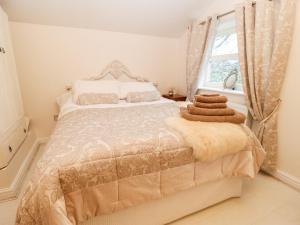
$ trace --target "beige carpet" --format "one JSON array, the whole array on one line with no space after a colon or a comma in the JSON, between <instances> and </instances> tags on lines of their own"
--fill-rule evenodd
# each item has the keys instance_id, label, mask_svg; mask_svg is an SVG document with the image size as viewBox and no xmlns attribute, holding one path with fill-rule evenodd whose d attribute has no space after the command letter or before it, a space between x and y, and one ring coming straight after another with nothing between
<instances>
[{"instance_id":1,"label":"beige carpet","mask_svg":"<svg viewBox=\"0 0 300 225\"><path fill-rule=\"evenodd\" d=\"M254 180L247 180L244 185L243 192L243 196L240 198L231 199L202 211L191 215L169 224L170 225L300 225L300 193L280 182L266 175L261 174ZM14 223L17 206L20 199L9 201L0 204L0 225L13 225ZM42 154L43 148L42 146L35 160ZM31 169L30 167L27 179L30 175L35 164L34 162Z\"/></svg>"}]
</instances>

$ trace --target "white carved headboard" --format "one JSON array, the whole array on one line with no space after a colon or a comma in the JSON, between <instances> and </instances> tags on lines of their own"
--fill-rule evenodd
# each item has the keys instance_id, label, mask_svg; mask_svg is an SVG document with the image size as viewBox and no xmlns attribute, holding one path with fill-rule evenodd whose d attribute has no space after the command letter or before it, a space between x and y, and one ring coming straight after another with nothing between
<instances>
[{"instance_id":1,"label":"white carved headboard","mask_svg":"<svg viewBox=\"0 0 300 225\"><path fill-rule=\"evenodd\" d=\"M84 78L84 80L100 80L109 78L110 79L114 79L123 81L134 80L140 82L148 82L148 80L142 77L136 76L134 76L126 66L121 62L117 60L114 60L105 67L99 75L93 76L88 78ZM69 91L73 88L69 85L67 85L65 89L68 91ZM153 84L156 85L158 84Z\"/></svg>"},{"instance_id":2,"label":"white carved headboard","mask_svg":"<svg viewBox=\"0 0 300 225\"><path fill-rule=\"evenodd\" d=\"M105 67L99 75L89 78L91 80L100 80L106 78L104 77L113 76L111 77L118 80L122 78L122 75L124 79L125 78L142 82L147 82L148 80L144 78L132 75L130 71L124 64L117 60L114 60Z\"/></svg>"}]
</instances>

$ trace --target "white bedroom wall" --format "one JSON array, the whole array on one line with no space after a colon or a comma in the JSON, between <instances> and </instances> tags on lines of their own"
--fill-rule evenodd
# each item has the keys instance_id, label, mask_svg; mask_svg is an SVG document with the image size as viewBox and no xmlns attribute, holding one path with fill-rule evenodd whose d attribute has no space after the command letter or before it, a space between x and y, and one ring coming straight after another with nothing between
<instances>
[{"instance_id":1,"label":"white bedroom wall","mask_svg":"<svg viewBox=\"0 0 300 225\"><path fill-rule=\"evenodd\" d=\"M11 29L21 88L22 91L26 114L32 118L32 121L39 137L49 136L54 125L53 116L56 112L55 98L64 91L65 85L69 84L76 79L87 77L98 74L111 60L118 59L128 66L132 73L158 83L161 92L165 92L171 87L177 88L180 83L178 78L179 72L177 68L178 62L178 40L173 38L167 38L94 30L38 25L10 22Z\"/></svg>"},{"instance_id":2,"label":"white bedroom wall","mask_svg":"<svg viewBox=\"0 0 300 225\"><path fill-rule=\"evenodd\" d=\"M296 17L292 47L290 52L289 61L287 69L286 78L284 82L283 89L281 95L282 103L280 108L278 130L279 128L279 170L293 177L290 178L298 181L299 189L300 187L300 161L299 163L300 155L300 121L299 117L300 111L300 102L299 98L300 94L300 69L299 65L300 47L300 2L298 2L296 12Z\"/></svg>"}]
</instances>

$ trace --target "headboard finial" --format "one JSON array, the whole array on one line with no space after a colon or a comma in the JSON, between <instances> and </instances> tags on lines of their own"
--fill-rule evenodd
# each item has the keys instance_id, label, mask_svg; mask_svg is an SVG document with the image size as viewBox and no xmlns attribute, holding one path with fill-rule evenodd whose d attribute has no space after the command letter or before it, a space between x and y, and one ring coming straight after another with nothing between
<instances>
[{"instance_id":1,"label":"headboard finial","mask_svg":"<svg viewBox=\"0 0 300 225\"><path fill-rule=\"evenodd\" d=\"M100 74L94 77L90 78L92 80L98 80L102 79L107 76L111 75L114 79L120 79L120 77L124 76L131 79L142 82L145 82L149 80L139 77L132 75L128 68L122 63L118 60L113 60L112 62L108 64Z\"/></svg>"}]
</instances>

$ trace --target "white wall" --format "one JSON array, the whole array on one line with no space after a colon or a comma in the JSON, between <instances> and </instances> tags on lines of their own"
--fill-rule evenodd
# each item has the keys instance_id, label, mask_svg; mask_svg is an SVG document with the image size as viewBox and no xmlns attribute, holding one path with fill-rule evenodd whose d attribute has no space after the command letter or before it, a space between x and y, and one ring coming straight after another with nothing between
<instances>
[{"instance_id":1,"label":"white wall","mask_svg":"<svg viewBox=\"0 0 300 225\"><path fill-rule=\"evenodd\" d=\"M71 28L37 25L11 22L10 24L20 82L26 114L31 117L38 136L49 136L54 125L53 116L56 112L55 98L64 91L64 86L70 83L76 79L87 77L98 74L111 60L117 59L127 65L133 74L144 77L159 84L159 88L162 92L166 92L168 88L173 87L177 88L180 82L178 78L179 72L177 68L178 62L177 48L179 48L177 39L102 31L96 30Z\"/></svg>"},{"instance_id":2,"label":"white wall","mask_svg":"<svg viewBox=\"0 0 300 225\"><path fill-rule=\"evenodd\" d=\"M295 177L300 183L300 117L299 119L300 111L300 69L299 65L300 49L300 5L298 2L297 8L294 34L292 48L290 53L289 62L287 70L286 77L281 95L282 100L282 104L280 108L279 117L279 170L280 170L290 175Z\"/></svg>"}]
</instances>

